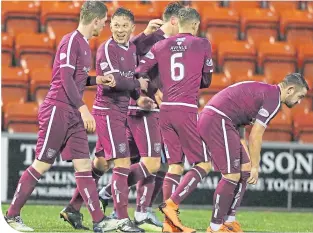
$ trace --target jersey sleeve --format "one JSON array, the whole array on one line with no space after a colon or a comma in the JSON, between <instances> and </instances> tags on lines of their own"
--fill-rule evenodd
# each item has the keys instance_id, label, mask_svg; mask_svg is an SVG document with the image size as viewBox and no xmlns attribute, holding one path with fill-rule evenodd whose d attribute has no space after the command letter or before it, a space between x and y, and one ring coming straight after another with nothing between
<instances>
[{"instance_id":1,"label":"jersey sleeve","mask_svg":"<svg viewBox=\"0 0 313 233\"><path fill-rule=\"evenodd\" d=\"M156 51L156 46L154 45L148 53L140 60L139 65L136 69L136 75L137 73L139 77L146 76L149 71L157 64Z\"/></svg>"},{"instance_id":2,"label":"jersey sleeve","mask_svg":"<svg viewBox=\"0 0 313 233\"><path fill-rule=\"evenodd\" d=\"M156 32L153 33L148 35L146 35L143 33L142 33L135 37L131 40L136 46L136 54L139 56L144 56L151 48L157 41L155 35Z\"/></svg>"},{"instance_id":3,"label":"jersey sleeve","mask_svg":"<svg viewBox=\"0 0 313 233\"><path fill-rule=\"evenodd\" d=\"M212 48L211 44L207 39L203 39L204 57L203 71L201 72L206 73L212 73L214 68L213 65L212 52Z\"/></svg>"},{"instance_id":4,"label":"jersey sleeve","mask_svg":"<svg viewBox=\"0 0 313 233\"><path fill-rule=\"evenodd\" d=\"M281 103L279 95L275 96L266 96L264 93L263 96L263 104L258 113L256 117L256 122L260 123L262 125L266 128L269 123L275 116L278 112L280 108Z\"/></svg>"},{"instance_id":5,"label":"jersey sleeve","mask_svg":"<svg viewBox=\"0 0 313 233\"><path fill-rule=\"evenodd\" d=\"M74 75L75 73L77 60L79 56L79 44L75 38L71 37L71 39L67 42L60 46L60 52L59 50L60 58L59 56L60 62L60 75L63 87L69 100L77 109L83 105L84 105L84 102L83 102L78 90L77 86L74 80Z\"/></svg>"},{"instance_id":6,"label":"jersey sleeve","mask_svg":"<svg viewBox=\"0 0 313 233\"><path fill-rule=\"evenodd\" d=\"M97 52L96 61L96 71L97 75L104 75L112 74L114 77L116 82L116 86L114 88L115 90L122 91L132 91L141 86L138 80L131 78L126 78L120 75L120 67L118 56L116 49L114 49L114 47L109 45L109 41L105 45L100 47Z\"/></svg>"}]
</instances>

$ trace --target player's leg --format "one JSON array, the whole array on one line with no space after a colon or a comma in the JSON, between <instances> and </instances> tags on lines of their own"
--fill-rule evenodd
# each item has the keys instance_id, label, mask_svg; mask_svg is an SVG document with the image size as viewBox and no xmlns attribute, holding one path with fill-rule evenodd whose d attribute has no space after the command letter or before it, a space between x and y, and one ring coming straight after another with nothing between
<instances>
[{"instance_id":1,"label":"player's leg","mask_svg":"<svg viewBox=\"0 0 313 233\"><path fill-rule=\"evenodd\" d=\"M175 191L179 184L179 182L184 170L183 164L184 160L184 154L183 156L182 146L177 133L172 123L173 118L178 121L182 124L183 122L179 119L172 115L176 113L172 111L160 111L160 123L161 131L164 143L166 158L169 164L169 168L164 179L163 186L163 197L164 201L159 207L160 211L165 215L165 220L163 226L163 232L167 231L172 232L194 232L195 230L189 228L184 226L181 222L178 216L178 207L170 198Z\"/></svg>"},{"instance_id":2,"label":"player's leg","mask_svg":"<svg viewBox=\"0 0 313 233\"><path fill-rule=\"evenodd\" d=\"M187 159L190 164L195 164L190 171L185 174L182 180L174 193L172 194L171 199L174 203L178 205L194 191L202 180L208 174L211 169L211 164L207 149L205 144L202 140L198 132L197 127L197 113L186 113L184 116L184 127L177 127L177 131L182 145L183 151Z\"/></svg>"},{"instance_id":3,"label":"player's leg","mask_svg":"<svg viewBox=\"0 0 313 233\"><path fill-rule=\"evenodd\" d=\"M240 138L237 131L232 124L230 120L226 120L219 115L213 112L202 114L201 113L198 127L199 132L209 149L214 165L214 169L220 171L222 174L222 178L219 182L214 194L213 203L213 211L210 226L207 230L207 232L231 232L223 223L225 217L231 205L234 196L234 192L240 179Z\"/></svg>"},{"instance_id":4,"label":"player's leg","mask_svg":"<svg viewBox=\"0 0 313 233\"><path fill-rule=\"evenodd\" d=\"M65 138L67 128L66 127L66 116L62 110L54 106L45 103L41 105L38 117L39 121L39 130L36 148L36 158L32 164L24 171L19 181L11 204L7 212L6 219L9 225L16 230L21 231L34 231L25 225L20 217L20 211L30 196L43 173L49 170L60 150Z\"/></svg>"},{"instance_id":5,"label":"player's leg","mask_svg":"<svg viewBox=\"0 0 313 233\"><path fill-rule=\"evenodd\" d=\"M161 150L161 139L158 118L158 113L149 113L151 114L146 114L142 117L128 116L128 125L134 139L136 146L141 158L139 163L145 166L151 175L147 175L144 179L137 181L137 205L135 213L135 221L137 225L147 224L143 226L150 230L158 230L153 226L162 227L162 223L156 217L149 206L151 202L152 195L155 187L155 175L158 171L160 166L161 158L160 154ZM131 167L136 166L134 163ZM138 151L134 150L133 152L135 153Z\"/></svg>"},{"instance_id":6,"label":"player's leg","mask_svg":"<svg viewBox=\"0 0 313 233\"><path fill-rule=\"evenodd\" d=\"M243 231L239 223L236 219L236 214L237 210L240 206L246 190L247 186L247 181L250 176L251 167L250 160L249 156L247 152L248 150L243 140L241 140L242 144L241 149L241 176L237 186L235 190L234 198L231 205L230 209L228 211L227 215L224 219L224 223L228 228L234 232L243 232Z\"/></svg>"},{"instance_id":7,"label":"player's leg","mask_svg":"<svg viewBox=\"0 0 313 233\"><path fill-rule=\"evenodd\" d=\"M102 232L107 231L114 230L118 228L118 221L105 217L100 207L99 198L97 190L96 184L92 175L92 166L91 160L89 156L89 148L87 135L80 117L74 125L69 129L68 133L69 137L65 146L62 152L62 159L68 161L72 159L75 170L75 176L77 187L92 218L93 224L93 228L95 232Z\"/></svg>"}]
</instances>

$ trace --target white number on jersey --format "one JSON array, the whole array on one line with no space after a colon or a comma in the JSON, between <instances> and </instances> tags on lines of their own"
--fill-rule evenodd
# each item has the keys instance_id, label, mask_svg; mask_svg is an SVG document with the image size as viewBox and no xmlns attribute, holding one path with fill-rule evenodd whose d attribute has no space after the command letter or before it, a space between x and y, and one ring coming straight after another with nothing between
<instances>
[{"instance_id":1,"label":"white number on jersey","mask_svg":"<svg viewBox=\"0 0 313 233\"><path fill-rule=\"evenodd\" d=\"M176 57L177 58L181 58L182 57L182 53L176 53L171 56L171 76L172 80L177 81L179 81L183 79L185 74L185 69L183 64L179 62L175 62ZM178 69L178 75L175 75L175 70Z\"/></svg>"}]
</instances>

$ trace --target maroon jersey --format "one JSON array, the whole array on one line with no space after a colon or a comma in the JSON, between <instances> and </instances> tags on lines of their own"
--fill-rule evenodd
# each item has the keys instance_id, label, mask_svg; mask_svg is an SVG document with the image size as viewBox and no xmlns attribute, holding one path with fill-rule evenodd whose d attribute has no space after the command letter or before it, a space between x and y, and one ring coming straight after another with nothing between
<instances>
[{"instance_id":1,"label":"maroon jersey","mask_svg":"<svg viewBox=\"0 0 313 233\"><path fill-rule=\"evenodd\" d=\"M164 40L162 39L168 38L167 37L161 29L160 29L155 32L149 35L144 35L146 34L142 33L132 39L132 42L136 45L138 60L141 60L146 53L148 53L153 45L159 41ZM148 78L149 76L150 80L148 88L146 95L152 99L155 100L154 94L156 93L159 88L161 88L161 83L160 83L158 66L156 64L148 73ZM131 98L130 103L128 115L137 115L141 110L137 107L136 102L135 100Z\"/></svg>"},{"instance_id":2,"label":"maroon jersey","mask_svg":"<svg viewBox=\"0 0 313 233\"><path fill-rule=\"evenodd\" d=\"M118 112L127 113L130 97L133 91L135 91L138 87L140 90L140 84L138 80L134 78L134 74L137 63L136 48L134 44L130 43L126 46L118 45L112 38L101 44L97 51L96 62L96 69L97 75L102 75L113 74L116 81L116 85L113 89L107 86L99 85L97 87L96 99L95 99L93 108L93 112L97 114L101 114L102 113L101 109L110 109L118 111Z\"/></svg>"},{"instance_id":3,"label":"maroon jersey","mask_svg":"<svg viewBox=\"0 0 313 233\"><path fill-rule=\"evenodd\" d=\"M64 36L61 41L58 47L55 58L53 66L52 79L50 89L47 95L47 101L51 103L62 102L71 106L77 109L84 104L82 100L83 92L85 88L91 64L91 52L88 41L78 30L75 31Z\"/></svg>"},{"instance_id":4,"label":"maroon jersey","mask_svg":"<svg viewBox=\"0 0 313 233\"><path fill-rule=\"evenodd\" d=\"M172 106L179 106L183 109L189 108L188 111L197 112L197 103L198 93L202 77L202 73L208 73L213 72L213 66L211 48L210 42L206 39L197 37L187 33L182 33L156 43L152 48L140 62L140 64L135 71L141 75L146 74L154 65L158 64L158 66L160 77L163 87L163 100L161 109L172 108Z\"/></svg>"},{"instance_id":5,"label":"maroon jersey","mask_svg":"<svg viewBox=\"0 0 313 233\"><path fill-rule=\"evenodd\" d=\"M251 81L247 81L234 84L219 92L209 101L205 107L204 112L210 108L214 110L223 115L227 116L236 126L247 125L252 122L257 121L265 127L269 124L270 120L276 115L279 110L281 104L280 95L280 90L279 86L275 85L271 85L263 83Z\"/></svg>"}]
</instances>

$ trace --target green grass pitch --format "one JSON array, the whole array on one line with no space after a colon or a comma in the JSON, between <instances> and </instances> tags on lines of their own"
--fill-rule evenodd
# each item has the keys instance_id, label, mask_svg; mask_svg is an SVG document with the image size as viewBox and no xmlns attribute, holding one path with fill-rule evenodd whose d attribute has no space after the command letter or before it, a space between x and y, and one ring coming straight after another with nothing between
<instances>
[{"instance_id":1,"label":"green grass pitch","mask_svg":"<svg viewBox=\"0 0 313 233\"><path fill-rule=\"evenodd\" d=\"M240 221L245 232L313 232L313 213L280 212L258 211L239 211L237 218ZM22 217L25 223L29 226L35 229L36 232L82 232L73 229L70 225L59 218L59 212L62 210L63 206L41 205L26 205L23 210ZM211 210L189 210L180 210L181 212L180 216L183 223L188 226L196 229L200 232L205 232L206 229L210 220ZM89 227L91 227L91 219L86 208L82 208L82 212L84 215L84 223ZM7 209L9 205L2 205L3 214ZM129 212L132 218L134 209L129 209ZM161 214L157 211L158 216L161 217ZM109 209L107 213L111 213L111 209ZM82 231L87 233L89 231Z\"/></svg>"}]
</instances>

